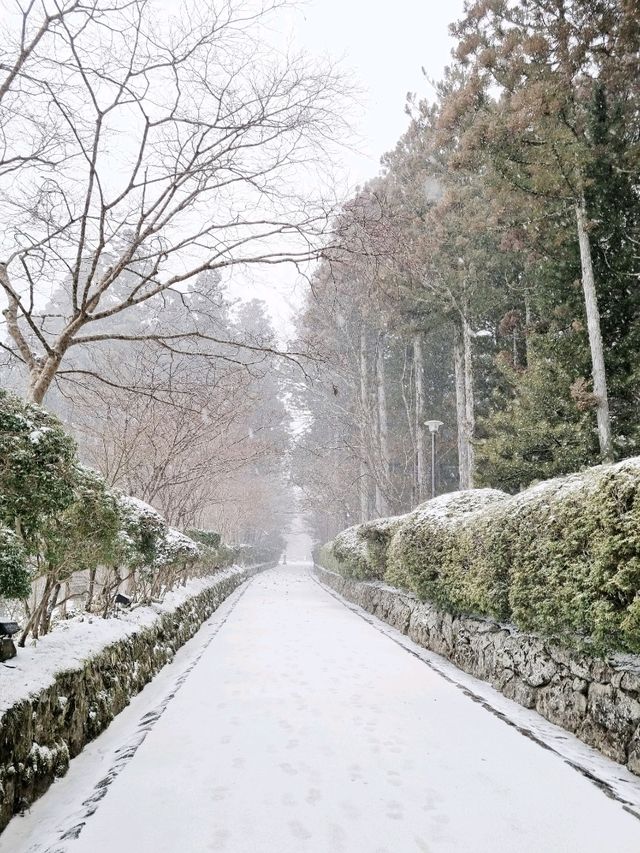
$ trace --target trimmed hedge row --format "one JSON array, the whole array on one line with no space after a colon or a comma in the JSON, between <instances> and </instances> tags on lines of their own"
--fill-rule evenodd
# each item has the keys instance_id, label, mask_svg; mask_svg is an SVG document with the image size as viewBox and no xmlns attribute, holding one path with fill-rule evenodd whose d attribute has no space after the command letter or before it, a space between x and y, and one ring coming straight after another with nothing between
<instances>
[{"instance_id":1,"label":"trimmed hedge row","mask_svg":"<svg viewBox=\"0 0 640 853\"><path fill-rule=\"evenodd\" d=\"M572 647L580 646L598 654L613 650L640 653L640 457L613 465L599 466L578 474L547 481L512 497L494 490L476 490L443 496L427 502L405 517L376 521L347 530L319 552L318 561L327 568L354 579L381 579L414 592L423 600L429 600L452 612L489 616Z\"/></svg>"}]
</instances>

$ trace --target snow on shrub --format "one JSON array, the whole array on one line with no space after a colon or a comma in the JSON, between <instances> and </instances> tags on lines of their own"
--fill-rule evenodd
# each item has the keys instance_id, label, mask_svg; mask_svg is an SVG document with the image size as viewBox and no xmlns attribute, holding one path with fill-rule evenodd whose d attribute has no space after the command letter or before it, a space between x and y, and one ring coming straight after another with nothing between
<instances>
[{"instance_id":1,"label":"snow on shrub","mask_svg":"<svg viewBox=\"0 0 640 853\"><path fill-rule=\"evenodd\" d=\"M73 487L73 500L66 509L49 520L43 530L43 538L46 544L40 563L40 573L49 573L55 576L56 581L64 580L77 571L90 570L95 566L113 563L119 556L119 533L121 520L116 496L107 488L104 478L94 470L76 463Z\"/></svg>"},{"instance_id":2,"label":"snow on shrub","mask_svg":"<svg viewBox=\"0 0 640 853\"><path fill-rule=\"evenodd\" d=\"M481 614L514 623L518 628L540 634L567 645L586 647L596 653L612 650L640 652L640 457L616 464L599 466L581 473L546 481L512 497L493 490L476 490L446 495L424 504L403 519L387 546L385 580L405 587L451 611ZM371 559L366 547L363 526L348 529L319 553L323 565L351 576ZM376 525L385 530L386 520L368 525L373 537ZM333 565L326 565L329 551L333 557Z\"/></svg>"},{"instance_id":3,"label":"snow on shrub","mask_svg":"<svg viewBox=\"0 0 640 853\"><path fill-rule=\"evenodd\" d=\"M383 580L386 572L389 546L395 533L401 528L407 519L407 515L399 515L366 522L359 527L359 535L361 539L365 540L367 548L367 559L371 573L370 577Z\"/></svg>"},{"instance_id":4,"label":"snow on shrub","mask_svg":"<svg viewBox=\"0 0 640 853\"><path fill-rule=\"evenodd\" d=\"M614 465L599 466L577 475L551 481L546 489L535 487L513 499L514 514L504 523L512 542L509 601L512 617L516 623L525 629L563 638L579 637L599 650L612 649L640 652L640 458L636 457Z\"/></svg>"},{"instance_id":5,"label":"snow on shrub","mask_svg":"<svg viewBox=\"0 0 640 853\"><path fill-rule=\"evenodd\" d=\"M458 559L465 561L462 553L458 554L457 546L461 539L462 528L469 519L495 505L499 505L508 499L507 493L490 489L479 489L446 494L425 502L405 517L405 521L394 535L388 549L386 578L389 583L415 591L422 598L427 598L447 607L469 608L470 604L466 599L465 590L457 584L450 585L440 579L448 575L448 570L456 568Z\"/></svg>"},{"instance_id":6,"label":"snow on shrub","mask_svg":"<svg viewBox=\"0 0 640 853\"><path fill-rule=\"evenodd\" d=\"M169 527L166 532L162 540L158 543L155 561L155 566L174 565L179 564L181 565L193 563L200 557L201 552L198 544L189 537L174 528Z\"/></svg>"},{"instance_id":7,"label":"snow on shrub","mask_svg":"<svg viewBox=\"0 0 640 853\"><path fill-rule=\"evenodd\" d=\"M362 534L362 525L357 525L346 529L337 535L330 546L331 553L341 567L341 572L348 577L361 580L370 579L376 576L375 567L371 557L367 541Z\"/></svg>"},{"instance_id":8,"label":"snow on shrub","mask_svg":"<svg viewBox=\"0 0 640 853\"><path fill-rule=\"evenodd\" d=\"M196 528L194 528L186 531L189 537L200 544L206 547L214 550L220 547L222 538L221 533L214 531Z\"/></svg>"},{"instance_id":9,"label":"snow on shrub","mask_svg":"<svg viewBox=\"0 0 640 853\"><path fill-rule=\"evenodd\" d=\"M141 500L131 496L119 493L117 497L121 516L121 538L124 545L128 547L128 561L130 565L142 565L150 566L155 560L168 528L165 520L153 507Z\"/></svg>"}]
</instances>

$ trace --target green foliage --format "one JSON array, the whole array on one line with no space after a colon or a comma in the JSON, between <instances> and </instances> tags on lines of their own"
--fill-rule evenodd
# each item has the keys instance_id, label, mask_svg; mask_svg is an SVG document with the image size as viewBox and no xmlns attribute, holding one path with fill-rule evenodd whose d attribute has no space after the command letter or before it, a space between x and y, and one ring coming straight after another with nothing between
<instances>
[{"instance_id":1,"label":"green foliage","mask_svg":"<svg viewBox=\"0 0 640 853\"><path fill-rule=\"evenodd\" d=\"M0 526L0 598L14 599L23 598L28 594L30 587L30 574L28 568L26 554L21 542L14 532L6 528Z\"/></svg>"},{"instance_id":2,"label":"green foliage","mask_svg":"<svg viewBox=\"0 0 640 853\"><path fill-rule=\"evenodd\" d=\"M357 580L367 580L376 579L377 575L375 564L372 559L368 541L363 535L363 525L357 525L346 529L336 536L330 546L332 555L341 567L340 573L349 578Z\"/></svg>"},{"instance_id":3,"label":"green foliage","mask_svg":"<svg viewBox=\"0 0 640 853\"><path fill-rule=\"evenodd\" d=\"M389 546L386 578L389 582L412 590L422 598L431 600L443 607L454 611L483 612L499 617L504 616L503 584L496 583L499 570L492 562L495 553L490 542L480 536L476 519L481 519L494 507L499 507L508 497L501 491L485 489L448 494L424 503L408 516L393 538ZM483 551L484 560L472 564L472 555L486 542L487 547Z\"/></svg>"},{"instance_id":4,"label":"green foliage","mask_svg":"<svg viewBox=\"0 0 640 853\"><path fill-rule=\"evenodd\" d=\"M520 629L534 632L567 646L580 646L598 654L611 650L640 653L640 457L614 465L594 467L582 473L547 481L512 497L489 489L449 495L427 502L405 518L391 538L386 557L385 581L407 588L453 613L470 613L512 622ZM348 577L354 577L353 553L347 554L343 534L319 551L318 559L321 564Z\"/></svg>"},{"instance_id":5,"label":"green foliage","mask_svg":"<svg viewBox=\"0 0 640 853\"><path fill-rule=\"evenodd\" d=\"M503 382L494 389L490 412L479 423L479 432L483 436L477 443L478 485L491 485L513 494L536 480L547 479L570 472L597 461L597 449L593 427L593 417L588 390L581 390L572 372L565 366L568 360L535 353L533 341L529 347L530 357L528 369L518 370L505 360L498 361Z\"/></svg>"},{"instance_id":6,"label":"green foliage","mask_svg":"<svg viewBox=\"0 0 640 853\"><path fill-rule=\"evenodd\" d=\"M574 475L558 483L551 501L543 493L519 508L514 533L509 600L514 621L521 627L572 642L578 636L600 650L615 649L640 653L640 623L638 619L640 600L640 460L635 459L616 465L591 469L586 476Z\"/></svg>"},{"instance_id":7,"label":"green foliage","mask_svg":"<svg viewBox=\"0 0 640 853\"><path fill-rule=\"evenodd\" d=\"M38 406L23 401L14 395L0 389L0 521L20 535L29 553L35 553L41 526L67 508L73 501L76 472L75 461L75 444L57 419Z\"/></svg>"},{"instance_id":8,"label":"green foliage","mask_svg":"<svg viewBox=\"0 0 640 853\"><path fill-rule=\"evenodd\" d=\"M157 544L154 562L154 567L158 568L165 567L182 567L193 564L200 559L203 549L188 536L169 526L164 532L161 541Z\"/></svg>"},{"instance_id":9,"label":"green foliage","mask_svg":"<svg viewBox=\"0 0 640 853\"><path fill-rule=\"evenodd\" d=\"M363 523L358 529L358 535L366 544L367 564L370 579L383 579L386 571L388 550L394 535L404 524L407 516L395 516L388 518L379 519Z\"/></svg>"},{"instance_id":10,"label":"green foliage","mask_svg":"<svg viewBox=\"0 0 640 853\"><path fill-rule=\"evenodd\" d=\"M387 564L387 552L395 532L401 528L405 520L405 515L375 520L349 528L341 533L329 544L318 549L318 562L326 568L356 580L383 580Z\"/></svg>"},{"instance_id":11,"label":"green foliage","mask_svg":"<svg viewBox=\"0 0 640 853\"><path fill-rule=\"evenodd\" d=\"M331 542L321 546L314 551L314 561L329 571L348 577L347 571L344 562L338 559L333 552Z\"/></svg>"},{"instance_id":12,"label":"green foliage","mask_svg":"<svg viewBox=\"0 0 640 853\"><path fill-rule=\"evenodd\" d=\"M247 562L265 562L272 558L273 547L236 549L224 545L216 532L198 531L202 546L188 536L172 528L154 508L140 500L110 490L101 476L77 462L74 443L56 419L39 408L0 390L0 598L25 598L33 591L36 599L27 616L25 630L36 636L48 632L63 583L79 572L88 571L89 579L87 607L95 606L94 591L98 568L103 570L101 610L108 612L110 598L126 578L130 583L128 590L142 602L160 594L192 571L197 562L200 569L229 565L242 559Z\"/></svg>"},{"instance_id":13,"label":"green foliage","mask_svg":"<svg viewBox=\"0 0 640 853\"><path fill-rule=\"evenodd\" d=\"M75 469L75 480L73 486L73 500L59 515L49 518L40 531L41 543L40 550L47 572L55 572L57 580L67 579L74 572L90 569L98 565L114 565L122 558L121 515L117 497L107 489L106 484L99 474L83 466L77 465Z\"/></svg>"},{"instance_id":14,"label":"green foliage","mask_svg":"<svg viewBox=\"0 0 640 853\"><path fill-rule=\"evenodd\" d=\"M212 549L216 549L220 546L222 537L220 533L208 530L194 529L189 529L186 532L189 537L196 542Z\"/></svg>"},{"instance_id":15,"label":"green foliage","mask_svg":"<svg viewBox=\"0 0 640 853\"><path fill-rule=\"evenodd\" d=\"M124 562L133 567L138 566L151 566L158 556L167 531L167 524L161 515L149 505L138 499L120 493L118 497L118 507L121 519L121 540L123 551Z\"/></svg>"}]
</instances>

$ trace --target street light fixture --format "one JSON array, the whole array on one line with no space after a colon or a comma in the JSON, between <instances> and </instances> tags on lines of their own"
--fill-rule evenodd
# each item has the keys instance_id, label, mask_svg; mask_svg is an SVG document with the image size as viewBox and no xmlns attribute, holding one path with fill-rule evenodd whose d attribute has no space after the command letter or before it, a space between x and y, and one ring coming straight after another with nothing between
<instances>
[{"instance_id":1,"label":"street light fixture","mask_svg":"<svg viewBox=\"0 0 640 853\"><path fill-rule=\"evenodd\" d=\"M435 498L435 482L436 478L435 473L436 449L436 436L443 425L443 422L436 420L429 420L424 423L431 435L431 497Z\"/></svg>"}]
</instances>

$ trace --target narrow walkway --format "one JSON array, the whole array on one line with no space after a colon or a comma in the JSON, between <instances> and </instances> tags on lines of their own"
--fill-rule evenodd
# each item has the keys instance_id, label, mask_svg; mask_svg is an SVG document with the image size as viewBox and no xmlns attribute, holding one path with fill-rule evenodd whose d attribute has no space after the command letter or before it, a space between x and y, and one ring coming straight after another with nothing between
<instances>
[{"instance_id":1,"label":"narrow walkway","mask_svg":"<svg viewBox=\"0 0 640 853\"><path fill-rule=\"evenodd\" d=\"M67 824L67 841L53 835L46 816L57 812L58 832L65 831L63 816L87 771L74 761L67 779L57 783L27 817L14 820L0 842L0 850L87 853L306 853L565 853L639 853L640 821L555 755L520 734L354 614L315 583L305 566L288 566L262 574L230 602L201 657L162 714L145 717L146 736L136 749L121 751L119 773L107 773L114 756L107 741L90 748L109 782L103 799L91 798L91 785L86 791L83 819ZM125 723L133 734L135 702L103 737L113 737Z\"/></svg>"}]
</instances>

